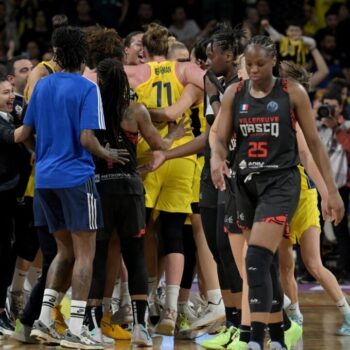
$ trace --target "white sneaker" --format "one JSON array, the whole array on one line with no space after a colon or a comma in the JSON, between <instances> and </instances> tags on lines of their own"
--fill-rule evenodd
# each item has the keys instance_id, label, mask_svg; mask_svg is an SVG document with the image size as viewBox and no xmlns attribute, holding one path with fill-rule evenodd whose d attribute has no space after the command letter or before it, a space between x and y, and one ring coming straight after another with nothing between
<instances>
[{"instance_id":1,"label":"white sneaker","mask_svg":"<svg viewBox=\"0 0 350 350\"><path fill-rule=\"evenodd\" d=\"M116 324L128 324L133 322L133 319L132 308L131 304L126 304L122 306L121 305L118 311L112 315L111 322L111 323Z\"/></svg>"},{"instance_id":2,"label":"white sneaker","mask_svg":"<svg viewBox=\"0 0 350 350\"><path fill-rule=\"evenodd\" d=\"M176 323L177 315L177 310L166 309L161 312L160 320L154 330L155 333L170 336L174 335L174 332Z\"/></svg>"},{"instance_id":3,"label":"white sneaker","mask_svg":"<svg viewBox=\"0 0 350 350\"><path fill-rule=\"evenodd\" d=\"M219 304L214 304L210 302L209 302L207 307L202 316L196 321L191 324L191 329L197 329L217 322L224 321L225 319L225 308L222 300L221 298Z\"/></svg>"},{"instance_id":4,"label":"white sneaker","mask_svg":"<svg viewBox=\"0 0 350 350\"><path fill-rule=\"evenodd\" d=\"M89 331L89 335L97 342L101 343L107 346L112 345L116 344L115 343L114 339L108 337L103 334L102 333L101 328L94 328L94 329Z\"/></svg>"},{"instance_id":5,"label":"white sneaker","mask_svg":"<svg viewBox=\"0 0 350 350\"><path fill-rule=\"evenodd\" d=\"M105 348L101 342L97 341L91 336L90 336L89 332L85 326L83 326L82 334L78 335L72 334L70 330L68 329L66 330L64 335L63 338L60 343L61 347L73 348L76 349L97 350L101 349L102 350Z\"/></svg>"},{"instance_id":6,"label":"white sneaker","mask_svg":"<svg viewBox=\"0 0 350 350\"><path fill-rule=\"evenodd\" d=\"M152 347L153 345L152 339L147 329L141 324L135 324L132 333L131 344L146 347Z\"/></svg>"},{"instance_id":7,"label":"white sneaker","mask_svg":"<svg viewBox=\"0 0 350 350\"><path fill-rule=\"evenodd\" d=\"M188 302L185 304L179 303L178 306L178 314L182 314L186 317L188 322L191 324L194 322L196 322L198 319L198 315Z\"/></svg>"}]
</instances>

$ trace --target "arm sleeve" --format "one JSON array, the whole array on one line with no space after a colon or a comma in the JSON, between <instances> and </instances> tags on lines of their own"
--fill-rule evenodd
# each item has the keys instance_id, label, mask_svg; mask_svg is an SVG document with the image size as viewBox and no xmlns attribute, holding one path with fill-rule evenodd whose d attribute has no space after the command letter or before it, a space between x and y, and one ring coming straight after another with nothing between
<instances>
[{"instance_id":1,"label":"arm sleeve","mask_svg":"<svg viewBox=\"0 0 350 350\"><path fill-rule=\"evenodd\" d=\"M80 121L80 130L88 129L92 130L105 129L105 124L103 111L102 102L100 94L100 90L96 84L93 84L88 90L85 97L81 112Z\"/></svg>"},{"instance_id":2,"label":"arm sleeve","mask_svg":"<svg viewBox=\"0 0 350 350\"><path fill-rule=\"evenodd\" d=\"M14 129L12 129L3 125L0 125L0 144L13 144L14 142Z\"/></svg>"}]
</instances>

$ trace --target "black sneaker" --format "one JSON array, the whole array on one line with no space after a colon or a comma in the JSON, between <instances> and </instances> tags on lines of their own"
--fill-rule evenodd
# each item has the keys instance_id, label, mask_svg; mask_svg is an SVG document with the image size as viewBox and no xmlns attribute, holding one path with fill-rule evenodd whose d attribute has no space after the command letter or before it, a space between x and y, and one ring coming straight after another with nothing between
<instances>
[{"instance_id":1,"label":"black sneaker","mask_svg":"<svg viewBox=\"0 0 350 350\"><path fill-rule=\"evenodd\" d=\"M8 316L6 311L4 309L4 311L0 313L0 332L4 335L12 336L10 335L12 335L15 329L14 326Z\"/></svg>"}]
</instances>

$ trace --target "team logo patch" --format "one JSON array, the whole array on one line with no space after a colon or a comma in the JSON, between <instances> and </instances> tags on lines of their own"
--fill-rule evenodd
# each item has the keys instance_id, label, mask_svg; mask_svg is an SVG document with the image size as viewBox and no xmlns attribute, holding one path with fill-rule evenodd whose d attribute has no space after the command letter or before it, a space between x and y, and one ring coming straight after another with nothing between
<instances>
[{"instance_id":1,"label":"team logo patch","mask_svg":"<svg viewBox=\"0 0 350 350\"><path fill-rule=\"evenodd\" d=\"M278 107L278 103L274 101L270 101L267 105L267 110L268 112L273 113L277 111L279 106Z\"/></svg>"},{"instance_id":2,"label":"team logo patch","mask_svg":"<svg viewBox=\"0 0 350 350\"><path fill-rule=\"evenodd\" d=\"M249 108L249 105L247 104L240 104L240 112L243 113L247 113Z\"/></svg>"}]
</instances>

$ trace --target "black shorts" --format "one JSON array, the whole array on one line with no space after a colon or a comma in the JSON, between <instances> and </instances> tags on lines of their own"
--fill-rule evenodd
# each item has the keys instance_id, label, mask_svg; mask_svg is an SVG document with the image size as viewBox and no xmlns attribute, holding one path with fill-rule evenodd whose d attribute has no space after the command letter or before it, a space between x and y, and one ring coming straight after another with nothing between
<instances>
[{"instance_id":1,"label":"black shorts","mask_svg":"<svg viewBox=\"0 0 350 350\"><path fill-rule=\"evenodd\" d=\"M206 167L204 167L202 171L200 185L200 201L199 203L200 207L210 208L214 208L217 207L218 201L218 191L214 186L211 177L211 173L210 168Z\"/></svg>"},{"instance_id":2,"label":"black shorts","mask_svg":"<svg viewBox=\"0 0 350 350\"><path fill-rule=\"evenodd\" d=\"M226 185L226 189L223 193L225 197L224 201L225 205L225 209L224 226L225 232L232 234L242 234L242 230L240 228L237 223L237 210L236 203L235 182L235 178L234 177L225 179Z\"/></svg>"},{"instance_id":3,"label":"black shorts","mask_svg":"<svg viewBox=\"0 0 350 350\"><path fill-rule=\"evenodd\" d=\"M289 224L298 205L300 190L300 174L296 166L295 168L286 169L275 171L271 171L263 173L253 173L247 176L236 176L236 194L237 216L239 226L243 229L251 229L254 222L265 222L279 224Z\"/></svg>"},{"instance_id":4,"label":"black shorts","mask_svg":"<svg viewBox=\"0 0 350 350\"><path fill-rule=\"evenodd\" d=\"M94 177L88 179L85 183L79 186L71 188L41 189L36 189L35 193L34 214L36 226L48 226L50 234L62 230L67 230L72 232L87 231L94 231L103 226L103 222L99 195L97 192Z\"/></svg>"},{"instance_id":5,"label":"black shorts","mask_svg":"<svg viewBox=\"0 0 350 350\"><path fill-rule=\"evenodd\" d=\"M98 230L97 237L98 240L109 239L111 236L114 229L120 237L130 238L131 237L140 237L145 233L146 219L145 199L144 195L128 194L105 193L101 195L101 199L104 222L104 227Z\"/></svg>"}]
</instances>

